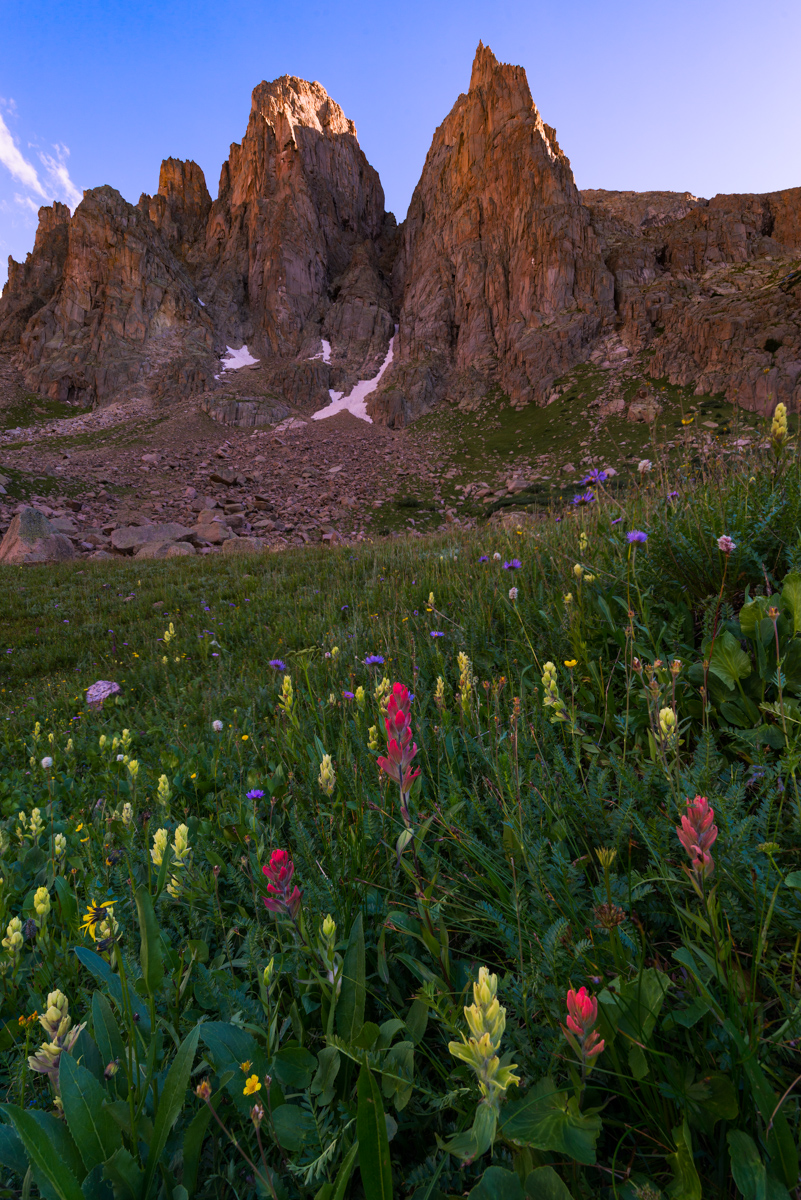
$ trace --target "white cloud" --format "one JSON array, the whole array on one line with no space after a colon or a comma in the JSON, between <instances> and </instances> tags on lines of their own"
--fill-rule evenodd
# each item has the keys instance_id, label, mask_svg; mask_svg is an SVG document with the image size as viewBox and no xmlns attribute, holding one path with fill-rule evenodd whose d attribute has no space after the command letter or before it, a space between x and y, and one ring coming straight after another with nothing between
<instances>
[{"instance_id":1,"label":"white cloud","mask_svg":"<svg viewBox=\"0 0 801 1200\"><path fill-rule=\"evenodd\" d=\"M62 199L73 209L82 201L82 194L71 180L66 162L70 152L67 146L56 144L53 148L57 154L55 158L40 151L39 157L45 168L50 179L55 198Z\"/></svg>"},{"instance_id":2,"label":"white cloud","mask_svg":"<svg viewBox=\"0 0 801 1200\"><path fill-rule=\"evenodd\" d=\"M35 167L22 155L1 115L0 118L0 161L9 171L14 178L25 187L46 200L50 198L41 183Z\"/></svg>"},{"instance_id":3,"label":"white cloud","mask_svg":"<svg viewBox=\"0 0 801 1200\"><path fill-rule=\"evenodd\" d=\"M14 200L16 204L23 208L29 209L36 215L38 215L39 206L28 196L24 196L14 192Z\"/></svg>"}]
</instances>

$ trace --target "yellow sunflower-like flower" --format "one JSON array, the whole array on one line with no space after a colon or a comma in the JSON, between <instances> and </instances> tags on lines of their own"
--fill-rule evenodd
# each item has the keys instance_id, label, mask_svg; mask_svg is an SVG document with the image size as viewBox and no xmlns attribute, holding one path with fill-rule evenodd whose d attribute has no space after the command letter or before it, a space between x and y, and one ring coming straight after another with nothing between
<instances>
[{"instance_id":1,"label":"yellow sunflower-like flower","mask_svg":"<svg viewBox=\"0 0 801 1200\"><path fill-rule=\"evenodd\" d=\"M247 1079L243 1090L243 1094L248 1096L253 1095L260 1091L262 1086L258 1076L254 1074Z\"/></svg>"},{"instance_id":2,"label":"yellow sunflower-like flower","mask_svg":"<svg viewBox=\"0 0 801 1200\"><path fill-rule=\"evenodd\" d=\"M93 899L91 903L88 907L80 928L83 933L89 933L93 940L97 941L97 926L105 921L109 915L113 916L114 901L106 901L98 905Z\"/></svg>"}]
</instances>

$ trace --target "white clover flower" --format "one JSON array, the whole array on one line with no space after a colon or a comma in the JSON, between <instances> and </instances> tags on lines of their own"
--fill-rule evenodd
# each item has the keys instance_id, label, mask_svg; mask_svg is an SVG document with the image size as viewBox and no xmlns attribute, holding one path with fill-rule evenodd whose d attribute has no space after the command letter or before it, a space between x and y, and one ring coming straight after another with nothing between
<instances>
[{"instance_id":1,"label":"white clover flower","mask_svg":"<svg viewBox=\"0 0 801 1200\"><path fill-rule=\"evenodd\" d=\"M212 728L215 733L220 733L223 729L223 722L220 720L214 720L212 723Z\"/></svg>"},{"instance_id":2,"label":"white clover flower","mask_svg":"<svg viewBox=\"0 0 801 1200\"><path fill-rule=\"evenodd\" d=\"M43 769L48 770L53 766L53 759L49 756L44 756L41 761L41 765Z\"/></svg>"}]
</instances>

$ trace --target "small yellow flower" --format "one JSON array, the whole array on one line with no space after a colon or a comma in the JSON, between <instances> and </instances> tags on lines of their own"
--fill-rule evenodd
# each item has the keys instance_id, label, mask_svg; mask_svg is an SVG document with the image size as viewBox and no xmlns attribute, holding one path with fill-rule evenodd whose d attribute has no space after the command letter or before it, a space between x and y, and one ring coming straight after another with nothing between
<instances>
[{"instance_id":1,"label":"small yellow flower","mask_svg":"<svg viewBox=\"0 0 801 1200\"><path fill-rule=\"evenodd\" d=\"M245 1075L247 1075L251 1068L252 1064L250 1060L246 1060L240 1064L240 1068Z\"/></svg>"},{"instance_id":2,"label":"small yellow flower","mask_svg":"<svg viewBox=\"0 0 801 1200\"><path fill-rule=\"evenodd\" d=\"M564 665L570 669L574 668L577 664L577 660L572 659L570 660L564 660Z\"/></svg>"},{"instance_id":3,"label":"small yellow flower","mask_svg":"<svg viewBox=\"0 0 801 1200\"><path fill-rule=\"evenodd\" d=\"M246 735L242 735L241 741L245 741L249 740L249 735L245 734Z\"/></svg>"},{"instance_id":4,"label":"small yellow flower","mask_svg":"<svg viewBox=\"0 0 801 1200\"><path fill-rule=\"evenodd\" d=\"M261 1082L258 1077L254 1074L247 1079L242 1093L247 1096L253 1095L260 1091L262 1086Z\"/></svg>"}]
</instances>

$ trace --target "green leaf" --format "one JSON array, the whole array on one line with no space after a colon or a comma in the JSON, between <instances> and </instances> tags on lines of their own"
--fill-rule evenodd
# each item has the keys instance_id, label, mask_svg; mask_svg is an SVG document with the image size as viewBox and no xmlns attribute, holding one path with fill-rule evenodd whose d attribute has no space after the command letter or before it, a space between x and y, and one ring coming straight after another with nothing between
<instances>
[{"instance_id":1,"label":"green leaf","mask_svg":"<svg viewBox=\"0 0 801 1200\"><path fill-rule=\"evenodd\" d=\"M526 1179L525 1188L525 1195L528 1200L573 1200L570 1192L555 1170L550 1166L543 1166L531 1172Z\"/></svg>"},{"instance_id":2,"label":"green leaf","mask_svg":"<svg viewBox=\"0 0 801 1200\"><path fill-rule=\"evenodd\" d=\"M341 1165L334 1184L334 1188L331 1196L331 1200L345 1200L347 1194L347 1190L353 1170L357 1160L359 1145L357 1140L344 1159Z\"/></svg>"},{"instance_id":3,"label":"green leaf","mask_svg":"<svg viewBox=\"0 0 801 1200\"><path fill-rule=\"evenodd\" d=\"M730 1131L727 1136L731 1161L732 1176L744 1200L766 1200L767 1173L755 1143L747 1134L741 1131Z\"/></svg>"},{"instance_id":4,"label":"green leaf","mask_svg":"<svg viewBox=\"0 0 801 1200\"><path fill-rule=\"evenodd\" d=\"M208 1104L204 1104L191 1121L184 1134L183 1143L183 1162L182 1181L190 1198L195 1194L200 1163L200 1157L208 1126L212 1116L209 1104L215 1107L219 1102L220 1093L216 1094Z\"/></svg>"},{"instance_id":5,"label":"green leaf","mask_svg":"<svg viewBox=\"0 0 801 1200\"><path fill-rule=\"evenodd\" d=\"M353 1042L361 1030L364 1020L366 989L366 971L363 917L360 913L351 929L343 964L342 986L336 1010L337 1033L346 1041Z\"/></svg>"},{"instance_id":6,"label":"green leaf","mask_svg":"<svg viewBox=\"0 0 801 1200\"><path fill-rule=\"evenodd\" d=\"M770 1131L767 1136L767 1148L771 1158L771 1166L775 1175L779 1176L789 1189L797 1186L799 1168L798 1153L790 1126L780 1107L778 1098L768 1082L756 1057L757 1049L750 1047L732 1021L728 1018L723 1021L723 1027L737 1046L745 1072L759 1112Z\"/></svg>"},{"instance_id":7,"label":"green leaf","mask_svg":"<svg viewBox=\"0 0 801 1200\"><path fill-rule=\"evenodd\" d=\"M58 875L55 880L55 888L61 908L61 916L62 922L68 929L77 927L79 914L77 900L65 876Z\"/></svg>"},{"instance_id":8,"label":"green leaf","mask_svg":"<svg viewBox=\"0 0 801 1200\"><path fill-rule=\"evenodd\" d=\"M469 1200L524 1200L524 1194L522 1186L516 1173L497 1166L490 1166L485 1171L480 1181L469 1193Z\"/></svg>"},{"instance_id":9,"label":"green leaf","mask_svg":"<svg viewBox=\"0 0 801 1200\"><path fill-rule=\"evenodd\" d=\"M144 1172L140 1168L128 1150L122 1147L107 1161L104 1167L104 1177L111 1182L115 1200L140 1200Z\"/></svg>"},{"instance_id":10,"label":"green leaf","mask_svg":"<svg viewBox=\"0 0 801 1200\"><path fill-rule=\"evenodd\" d=\"M357 1091L357 1131L359 1147L359 1164L365 1200L391 1200L393 1192L389 1147L384 1110L379 1089L368 1067L363 1065L359 1075Z\"/></svg>"},{"instance_id":11,"label":"green leaf","mask_svg":"<svg viewBox=\"0 0 801 1200\"><path fill-rule=\"evenodd\" d=\"M792 622L794 635L801 631L801 574L792 571L785 577L779 600L779 606Z\"/></svg>"},{"instance_id":12,"label":"green leaf","mask_svg":"<svg viewBox=\"0 0 801 1200\"><path fill-rule=\"evenodd\" d=\"M59 1200L86 1200L75 1176L60 1156L57 1145L49 1139L43 1138L43 1127L31 1112L25 1111L12 1104L6 1104L1 1106L3 1112L10 1120L21 1141L31 1165L52 1188Z\"/></svg>"},{"instance_id":13,"label":"green leaf","mask_svg":"<svg viewBox=\"0 0 801 1200\"><path fill-rule=\"evenodd\" d=\"M428 1004L417 998L412 1004L406 1018L406 1028L412 1041L417 1045L421 1042L425 1034L429 1016Z\"/></svg>"},{"instance_id":14,"label":"green leaf","mask_svg":"<svg viewBox=\"0 0 801 1200\"><path fill-rule=\"evenodd\" d=\"M285 1103L273 1110L273 1126L276 1138L283 1149L294 1152L301 1150L308 1141L317 1135L317 1126L313 1115L309 1111L295 1104Z\"/></svg>"},{"instance_id":15,"label":"green leaf","mask_svg":"<svg viewBox=\"0 0 801 1200\"><path fill-rule=\"evenodd\" d=\"M118 974L112 971L108 963L97 953L86 947L79 946L74 949L81 964L86 967L95 978L105 985L108 992L123 1011L122 997L122 985ZM146 1034L150 1032L151 1027L148 1009L133 988L128 988L130 1005L137 1017L137 1024L140 1030Z\"/></svg>"},{"instance_id":16,"label":"green leaf","mask_svg":"<svg viewBox=\"0 0 801 1200\"><path fill-rule=\"evenodd\" d=\"M104 1168L103 1164L97 1164L82 1181L81 1189L86 1200L115 1200L112 1185L103 1176Z\"/></svg>"},{"instance_id":17,"label":"green leaf","mask_svg":"<svg viewBox=\"0 0 801 1200\"><path fill-rule=\"evenodd\" d=\"M338 1049L333 1046L327 1046L318 1053L318 1069L311 1085L311 1094L318 1096L318 1103L324 1106L330 1104L335 1094L335 1083L341 1064L341 1059Z\"/></svg>"},{"instance_id":18,"label":"green leaf","mask_svg":"<svg viewBox=\"0 0 801 1200\"><path fill-rule=\"evenodd\" d=\"M784 885L794 889L801 890L801 870L792 872L784 879Z\"/></svg>"},{"instance_id":19,"label":"green leaf","mask_svg":"<svg viewBox=\"0 0 801 1200\"><path fill-rule=\"evenodd\" d=\"M110 1157L122 1144L121 1131L103 1106L108 1094L88 1070L76 1062L70 1054L62 1054L59 1069L59 1082L66 1121L83 1160L87 1173Z\"/></svg>"},{"instance_id":20,"label":"green leaf","mask_svg":"<svg viewBox=\"0 0 801 1200\"><path fill-rule=\"evenodd\" d=\"M494 1110L485 1104L478 1104L471 1129L456 1135L444 1144L438 1137L438 1143L445 1152L461 1159L471 1162L484 1155L494 1143L497 1129L497 1116Z\"/></svg>"},{"instance_id":21,"label":"green leaf","mask_svg":"<svg viewBox=\"0 0 801 1200\"><path fill-rule=\"evenodd\" d=\"M136 891L136 902L141 936L140 959L143 977L149 994L154 997L163 982L164 970L161 940L150 894L146 886L142 883Z\"/></svg>"},{"instance_id":22,"label":"green leaf","mask_svg":"<svg viewBox=\"0 0 801 1200\"><path fill-rule=\"evenodd\" d=\"M739 614L739 623L743 635L752 639L757 637L758 628L765 615L769 603L766 597L759 597L743 607Z\"/></svg>"},{"instance_id":23,"label":"green leaf","mask_svg":"<svg viewBox=\"0 0 801 1200\"><path fill-rule=\"evenodd\" d=\"M527 1146L533 1149L563 1153L586 1165L595 1163L595 1145L603 1125L598 1116L586 1116L581 1113L574 1097L568 1099L568 1092L558 1091L552 1079L546 1076L535 1085L525 1096L506 1105L502 1114L501 1134L505 1139L519 1146Z\"/></svg>"},{"instance_id":24,"label":"green leaf","mask_svg":"<svg viewBox=\"0 0 801 1200\"><path fill-rule=\"evenodd\" d=\"M748 677L751 672L751 660L742 648L737 638L730 631L726 630L716 638L710 665L710 672L723 681L730 690L734 689L736 683Z\"/></svg>"},{"instance_id":25,"label":"green leaf","mask_svg":"<svg viewBox=\"0 0 801 1200\"><path fill-rule=\"evenodd\" d=\"M125 1058L125 1048L119 1028L111 1006L102 992L97 991L93 994L92 1003L92 1016L94 1035L105 1067L114 1060L122 1062ZM123 1077L121 1082L123 1086L123 1095L127 1094L127 1084Z\"/></svg>"},{"instance_id":26,"label":"green leaf","mask_svg":"<svg viewBox=\"0 0 801 1200\"><path fill-rule=\"evenodd\" d=\"M667 1161L673 1173L674 1179L668 1188L666 1194L676 1200L702 1200L701 1183L694 1163L690 1130L686 1119L681 1125L673 1130L673 1137L676 1144L676 1151L667 1157Z\"/></svg>"},{"instance_id":27,"label":"green leaf","mask_svg":"<svg viewBox=\"0 0 801 1200\"><path fill-rule=\"evenodd\" d=\"M24 1177L28 1169L29 1165L22 1143L18 1135L10 1125L0 1125L0 1165Z\"/></svg>"},{"instance_id":28,"label":"green leaf","mask_svg":"<svg viewBox=\"0 0 801 1200\"><path fill-rule=\"evenodd\" d=\"M303 1047L297 1047L289 1046L277 1051L272 1061L272 1071L282 1086L299 1090L304 1090L308 1088L311 1082L317 1063L316 1057Z\"/></svg>"},{"instance_id":29,"label":"green leaf","mask_svg":"<svg viewBox=\"0 0 801 1200\"><path fill-rule=\"evenodd\" d=\"M169 1134L184 1104L192 1066L194 1060L199 1034L199 1026L195 1026L182 1043L178 1050L165 1080L154 1121L153 1136L149 1147L142 1195L147 1197Z\"/></svg>"}]
</instances>

